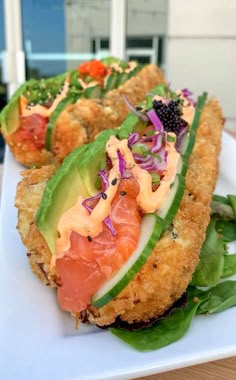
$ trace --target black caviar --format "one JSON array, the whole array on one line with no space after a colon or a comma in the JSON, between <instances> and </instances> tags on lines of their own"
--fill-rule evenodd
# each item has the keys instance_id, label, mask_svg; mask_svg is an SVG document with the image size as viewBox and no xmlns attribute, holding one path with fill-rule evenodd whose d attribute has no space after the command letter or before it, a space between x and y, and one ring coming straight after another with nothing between
<instances>
[{"instance_id":1,"label":"black caviar","mask_svg":"<svg viewBox=\"0 0 236 380\"><path fill-rule=\"evenodd\" d=\"M180 101L176 100L171 100L167 103L166 104L161 101L157 100L153 100L153 107L155 112L159 118L163 125L165 131L169 132L173 132L177 135L179 134L182 128L187 126L188 124L181 116L183 115L181 106Z\"/></svg>"}]
</instances>

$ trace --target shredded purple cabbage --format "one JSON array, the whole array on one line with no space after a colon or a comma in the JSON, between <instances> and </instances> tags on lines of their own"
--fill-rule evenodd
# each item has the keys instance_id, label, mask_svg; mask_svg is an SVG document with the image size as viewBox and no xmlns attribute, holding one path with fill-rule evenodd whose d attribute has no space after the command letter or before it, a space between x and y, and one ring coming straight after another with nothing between
<instances>
[{"instance_id":1,"label":"shredded purple cabbage","mask_svg":"<svg viewBox=\"0 0 236 380\"><path fill-rule=\"evenodd\" d=\"M126 164L124 159L120 151L118 150L117 149L117 153L119 161L119 169L121 176L121 178L124 178L125 174Z\"/></svg>"},{"instance_id":2,"label":"shredded purple cabbage","mask_svg":"<svg viewBox=\"0 0 236 380\"><path fill-rule=\"evenodd\" d=\"M103 169L99 171L98 175L101 179L102 185L102 191L105 191L108 187L109 186L108 173L106 169Z\"/></svg>"},{"instance_id":3,"label":"shredded purple cabbage","mask_svg":"<svg viewBox=\"0 0 236 380\"><path fill-rule=\"evenodd\" d=\"M116 236L117 233L112 223L112 221L110 217L109 216L104 219L104 223L108 228L111 232L113 236Z\"/></svg>"},{"instance_id":4,"label":"shredded purple cabbage","mask_svg":"<svg viewBox=\"0 0 236 380\"><path fill-rule=\"evenodd\" d=\"M165 146L167 138L167 133L165 132L157 134L156 134L153 136L154 140L154 144L152 148L151 147L151 152L156 153L160 151L160 149L161 149Z\"/></svg>"},{"instance_id":5,"label":"shredded purple cabbage","mask_svg":"<svg viewBox=\"0 0 236 380\"><path fill-rule=\"evenodd\" d=\"M158 152L158 157L157 157L150 155L144 157L140 154L134 153L133 156L135 160L139 165L142 169L149 171L160 171L158 172L165 170L167 165L167 151L166 151L163 146Z\"/></svg>"},{"instance_id":6,"label":"shredded purple cabbage","mask_svg":"<svg viewBox=\"0 0 236 380\"><path fill-rule=\"evenodd\" d=\"M100 193L96 194L96 195L86 199L82 202L82 204L86 209L88 211L91 213L93 209L92 205L93 205L94 200L98 200L97 199L99 200L101 197L101 193Z\"/></svg>"},{"instance_id":7,"label":"shredded purple cabbage","mask_svg":"<svg viewBox=\"0 0 236 380\"><path fill-rule=\"evenodd\" d=\"M130 135L128 139L128 146L131 147L140 140L140 137L138 133L136 132L135 132L131 134Z\"/></svg>"},{"instance_id":8,"label":"shredded purple cabbage","mask_svg":"<svg viewBox=\"0 0 236 380\"><path fill-rule=\"evenodd\" d=\"M93 205L94 200L98 199L98 201L101 197L101 192L94 196L86 199L82 202L82 204L86 209L87 211L91 213L94 207L91 206L91 202ZM113 236L116 236L116 231L109 216L104 219L104 223L111 232Z\"/></svg>"},{"instance_id":9,"label":"shredded purple cabbage","mask_svg":"<svg viewBox=\"0 0 236 380\"><path fill-rule=\"evenodd\" d=\"M191 105L195 107L196 105L196 103L192 98L193 93L189 90L189 89L185 88L181 90L181 94L188 100L188 105Z\"/></svg>"},{"instance_id":10,"label":"shredded purple cabbage","mask_svg":"<svg viewBox=\"0 0 236 380\"><path fill-rule=\"evenodd\" d=\"M152 123L157 131L163 132L164 130L164 129L163 125L161 121L154 110L152 108L151 110L147 112L147 115L149 119Z\"/></svg>"},{"instance_id":11,"label":"shredded purple cabbage","mask_svg":"<svg viewBox=\"0 0 236 380\"><path fill-rule=\"evenodd\" d=\"M188 130L188 126L184 126L181 130L179 134L178 133L175 145L176 150L179 152L179 149L182 142L183 138L184 137Z\"/></svg>"},{"instance_id":12,"label":"shredded purple cabbage","mask_svg":"<svg viewBox=\"0 0 236 380\"><path fill-rule=\"evenodd\" d=\"M123 95L124 100L129 109L134 113L142 120L146 122L148 121L148 117L144 114L136 109L130 102L127 96L125 95Z\"/></svg>"}]
</instances>

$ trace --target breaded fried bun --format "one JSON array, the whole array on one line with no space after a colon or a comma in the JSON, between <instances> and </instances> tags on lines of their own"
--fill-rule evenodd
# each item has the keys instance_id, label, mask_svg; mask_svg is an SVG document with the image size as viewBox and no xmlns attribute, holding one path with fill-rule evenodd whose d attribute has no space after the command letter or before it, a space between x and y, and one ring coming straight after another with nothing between
<instances>
[{"instance_id":1,"label":"breaded fried bun","mask_svg":"<svg viewBox=\"0 0 236 380\"><path fill-rule=\"evenodd\" d=\"M198 263L200 250L205 238L206 229L210 219L210 204L218 174L218 157L220 150L221 133L223 116L218 102L213 97L204 106L201 114L194 147L190 157L186 177L186 187L176 215L169 226L156 244L149 257L145 263L135 276L116 297L102 307L96 307L90 304L83 310L72 314L79 321L85 321L102 326L106 326L115 322L117 318L132 324L133 322L146 321L163 314L172 304L182 296L191 280L194 271ZM44 284L56 287L61 286L61 280L55 266L51 266L51 252L43 236L36 225L35 216L41 200L46 183L56 170L56 166L46 166L39 169L33 169L23 172L23 178L18 187L16 197L16 206L18 210L18 230L27 249L30 264L34 272ZM74 106L61 117L73 123L73 115L77 112ZM113 97L112 93L104 100L108 103L105 107L113 106ZM57 133L64 128L58 125ZM68 152L69 148L65 147L65 152ZM62 150L57 151L63 156ZM122 92L122 88L116 91Z\"/></svg>"}]
</instances>

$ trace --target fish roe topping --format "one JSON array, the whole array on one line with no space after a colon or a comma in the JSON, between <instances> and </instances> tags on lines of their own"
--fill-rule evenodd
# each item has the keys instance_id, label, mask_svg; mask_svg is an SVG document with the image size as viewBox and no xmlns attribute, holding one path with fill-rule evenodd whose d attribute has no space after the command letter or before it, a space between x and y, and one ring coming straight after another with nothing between
<instances>
[{"instance_id":1,"label":"fish roe topping","mask_svg":"<svg viewBox=\"0 0 236 380\"><path fill-rule=\"evenodd\" d=\"M84 76L88 75L93 78L101 77L105 77L107 75L108 71L107 67L100 61L98 60L94 60L92 61L86 62L79 66L78 69L80 75Z\"/></svg>"}]
</instances>

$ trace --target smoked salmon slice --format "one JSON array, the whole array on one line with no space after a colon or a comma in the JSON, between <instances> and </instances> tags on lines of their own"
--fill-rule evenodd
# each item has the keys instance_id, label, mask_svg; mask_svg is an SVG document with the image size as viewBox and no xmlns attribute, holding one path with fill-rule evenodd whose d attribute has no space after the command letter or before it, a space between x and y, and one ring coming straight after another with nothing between
<instances>
[{"instance_id":1,"label":"smoked salmon slice","mask_svg":"<svg viewBox=\"0 0 236 380\"><path fill-rule=\"evenodd\" d=\"M137 246L140 230L141 217L136 198L139 191L139 186L134 178L130 177L121 180L117 193L112 203L110 218L116 233L114 236L104 223L101 233L91 239L72 232L70 240L71 244L70 249L65 254L63 258L56 261L56 268L61 280L61 285L58 289L58 300L62 309L72 312L79 312L87 308L90 303L91 298L106 280L110 278L126 262Z\"/></svg>"}]
</instances>

